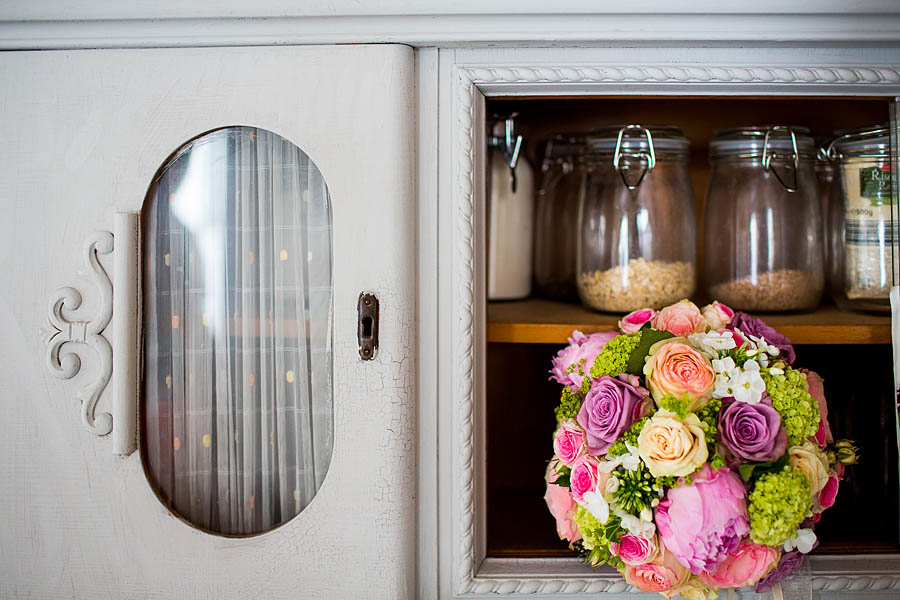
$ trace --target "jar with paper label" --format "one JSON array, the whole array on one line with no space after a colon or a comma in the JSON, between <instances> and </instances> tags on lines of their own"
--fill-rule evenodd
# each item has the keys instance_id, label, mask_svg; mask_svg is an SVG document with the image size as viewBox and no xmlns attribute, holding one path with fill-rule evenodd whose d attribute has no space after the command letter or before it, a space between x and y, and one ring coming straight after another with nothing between
<instances>
[{"instance_id":1,"label":"jar with paper label","mask_svg":"<svg viewBox=\"0 0 900 600\"><path fill-rule=\"evenodd\" d=\"M687 167L689 142L679 127L628 125L598 131L586 138L584 191L579 212L577 267L577 282L580 299L585 306L600 311L625 313L644 307L659 308L691 296L695 290L696 226L694 198Z\"/></svg>"},{"instance_id":2,"label":"jar with paper label","mask_svg":"<svg viewBox=\"0 0 900 600\"><path fill-rule=\"evenodd\" d=\"M824 286L823 237L820 203L813 166L815 147L807 129L787 126L761 126L719 130L710 145L712 167L705 211L704 244L704 276L709 296L737 309L752 311L795 311L812 310L818 305Z\"/></svg>"},{"instance_id":3,"label":"jar with paper label","mask_svg":"<svg viewBox=\"0 0 900 600\"><path fill-rule=\"evenodd\" d=\"M892 202L892 180L889 129L887 125L878 125L839 133L828 149L828 155L839 164L842 182L842 203L831 223L832 234L843 243L838 247L840 271L838 281L843 284L832 287L836 303L843 308L870 311L890 311L889 297L891 286L897 282L897 267L894 260L894 248L897 240L896 201Z\"/></svg>"},{"instance_id":4,"label":"jar with paper label","mask_svg":"<svg viewBox=\"0 0 900 600\"><path fill-rule=\"evenodd\" d=\"M535 283L541 296L557 300L574 301L578 299L575 280L578 212L584 177L584 156L585 140L583 134L557 134L545 144L543 161L541 167L541 180L536 199L534 253L534 275Z\"/></svg>"}]
</instances>

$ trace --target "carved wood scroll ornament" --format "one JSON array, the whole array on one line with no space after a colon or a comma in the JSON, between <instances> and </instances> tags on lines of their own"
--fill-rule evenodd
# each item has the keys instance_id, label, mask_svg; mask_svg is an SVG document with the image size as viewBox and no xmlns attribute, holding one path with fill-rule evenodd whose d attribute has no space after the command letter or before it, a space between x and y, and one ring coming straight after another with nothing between
<instances>
[{"instance_id":1,"label":"carved wood scroll ornament","mask_svg":"<svg viewBox=\"0 0 900 600\"><path fill-rule=\"evenodd\" d=\"M64 309L70 315L82 305L82 293L73 287L61 287L55 291L49 304L48 320L42 329L47 367L54 376L60 379L72 379L81 369L81 354L87 345L95 351L99 359L99 368L96 377L74 395L81 403L81 420L88 430L99 437L111 433L113 421L112 416L107 412L95 414L97 402L110 380L112 369L112 349L110 343L102 334L112 318L113 288L110 279L99 260L99 256L112 253L114 246L113 234L107 231L98 231L91 235L84 246L86 261L99 292L100 306L94 318L89 320L69 320L63 313ZM67 344L72 344L71 351L61 354L61 348Z\"/></svg>"}]
</instances>

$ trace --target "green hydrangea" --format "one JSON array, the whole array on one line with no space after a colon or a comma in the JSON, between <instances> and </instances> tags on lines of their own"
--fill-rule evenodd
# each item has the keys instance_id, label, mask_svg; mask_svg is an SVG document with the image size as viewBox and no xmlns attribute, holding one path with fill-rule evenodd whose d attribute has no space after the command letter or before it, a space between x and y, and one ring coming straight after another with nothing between
<instances>
[{"instance_id":1,"label":"green hydrangea","mask_svg":"<svg viewBox=\"0 0 900 600\"><path fill-rule=\"evenodd\" d=\"M681 420L686 419L694 402L686 393L683 398L678 398L670 393L666 393L661 399L659 403L660 408L673 413Z\"/></svg>"},{"instance_id":2,"label":"green hydrangea","mask_svg":"<svg viewBox=\"0 0 900 600\"><path fill-rule=\"evenodd\" d=\"M585 391L574 391L567 386L563 389L560 400L560 404L554 409L558 424L570 419L575 419L579 411L585 395Z\"/></svg>"},{"instance_id":3,"label":"green hydrangea","mask_svg":"<svg viewBox=\"0 0 900 600\"><path fill-rule=\"evenodd\" d=\"M796 531L809 512L812 506L810 486L807 477L802 473L786 467L782 471L765 474L756 483L753 490L749 495L749 506L748 510L751 530L750 537L753 542L770 546L779 546L795 535Z\"/></svg>"},{"instance_id":4,"label":"green hydrangea","mask_svg":"<svg viewBox=\"0 0 900 600\"><path fill-rule=\"evenodd\" d=\"M582 535L581 546L585 560L594 566L605 564L617 565L620 561L617 557L610 554L609 549L609 543L618 541L622 533L620 518L611 513L606 524L602 523L585 508L579 505L575 508L574 519L577 526Z\"/></svg>"},{"instance_id":5,"label":"green hydrangea","mask_svg":"<svg viewBox=\"0 0 900 600\"><path fill-rule=\"evenodd\" d=\"M807 438L815 434L818 429L820 417L817 401L809 394L806 376L801 372L787 367L784 374L775 375L765 372L761 373L768 393L772 400L773 407L780 413L790 446L803 443Z\"/></svg>"},{"instance_id":6,"label":"green hydrangea","mask_svg":"<svg viewBox=\"0 0 900 600\"><path fill-rule=\"evenodd\" d=\"M642 331L634 333L620 335L607 342L603 349L597 357L590 369L590 377L595 379L605 376L615 376L627 371L628 363L632 353L641 341ZM590 386L590 379L585 377L585 385Z\"/></svg>"}]
</instances>

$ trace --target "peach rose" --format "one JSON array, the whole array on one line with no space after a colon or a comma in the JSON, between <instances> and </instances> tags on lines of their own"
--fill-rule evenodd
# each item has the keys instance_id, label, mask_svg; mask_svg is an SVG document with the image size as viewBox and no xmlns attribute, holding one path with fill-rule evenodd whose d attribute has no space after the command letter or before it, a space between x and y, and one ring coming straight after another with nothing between
<instances>
[{"instance_id":1,"label":"peach rose","mask_svg":"<svg viewBox=\"0 0 900 600\"><path fill-rule=\"evenodd\" d=\"M702 582L710 586L718 588L739 588L753 585L769 572L773 568L780 558L780 553L776 548L749 542L740 545L722 562L718 566L714 572L700 572L699 577Z\"/></svg>"},{"instance_id":2,"label":"peach rose","mask_svg":"<svg viewBox=\"0 0 900 600\"><path fill-rule=\"evenodd\" d=\"M690 571L678 562L671 553L666 551L665 547L660 543L659 553L653 561L639 565L625 565L623 573L626 582L644 592L655 592L664 593L682 586L689 579Z\"/></svg>"},{"instance_id":3,"label":"peach rose","mask_svg":"<svg viewBox=\"0 0 900 600\"><path fill-rule=\"evenodd\" d=\"M702 425L696 414L691 413L682 421L677 418L675 414L661 409L643 425L638 438L638 453L654 477L677 476L686 476L702 465L708 459L708 450Z\"/></svg>"},{"instance_id":4,"label":"peach rose","mask_svg":"<svg viewBox=\"0 0 900 600\"><path fill-rule=\"evenodd\" d=\"M694 401L691 410L697 410L706 405L710 398L715 384L715 372L709 360L700 352L692 347L686 338L675 337L659 341L651 347L643 369L648 387L657 405L667 393L680 398L686 395Z\"/></svg>"},{"instance_id":5,"label":"peach rose","mask_svg":"<svg viewBox=\"0 0 900 600\"><path fill-rule=\"evenodd\" d=\"M707 331L708 324L697 305L685 299L661 309L658 314L655 327L661 330L670 332L677 336L686 336L692 333L701 333Z\"/></svg>"},{"instance_id":6,"label":"peach rose","mask_svg":"<svg viewBox=\"0 0 900 600\"><path fill-rule=\"evenodd\" d=\"M788 449L789 464L792 468L801 472L808 478L812 495L815 500L828 481L829 475L827 465L827 460L815 444L808 441L799 446L794 446Z\"/></svg>"},{"instance_id":7,"label":"peach rose","mask_svg":"<svg viewBox=\"0 0 900 600\"><path fill-rule=\"evenodd\" d=\"M549 510L555 519L558 534L560 538L572 542L579 540L582 536L574 519L576 503L568 488L554 483L558 476L556 469L556 461L551 461L546 473L547 488L544 498Z\"/></svg>"}]
</instances>

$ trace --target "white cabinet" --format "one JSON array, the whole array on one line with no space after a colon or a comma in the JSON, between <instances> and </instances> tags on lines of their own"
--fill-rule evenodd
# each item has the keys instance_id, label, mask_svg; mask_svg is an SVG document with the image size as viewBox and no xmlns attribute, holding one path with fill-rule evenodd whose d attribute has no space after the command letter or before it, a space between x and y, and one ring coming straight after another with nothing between
<instances>
[{"instance_id":1,"label":"white cabinet","mask_svg":"<svg viewBox=\"0 0 900 600\"><path fill-rule=\"evenodd\" d=\"M407 46L383 45L193 49L99 50L6 53L0 59L0 131L0 204L4 209L0 237L4 283L0 298L0 405L5 416L0 425L0 530L0 596L46 598L407 597L415 583L415 389L414 54ZM333 455L320 490L300 514L273 530L250 537L224 537L198 529L170 513L149 483L141 451L118 457L106 432L116 397L109 379L112 356L140 357L141 346L121 340L113 324L103 328L116 295L130 290L104 281L122 261L134 260L139 250L110 235L116 212L140 212L152 180L171 154L192 138L227 125L269 130L297 145L319 169L330 197L332 242L331 286L333 381ZM358 343L358 302L362 291L380 300L379 343L374 360L362 360ZM277 269L298 256L297 246L271 247L275 255L265 268ZM192 443L197 457L216 449L200 432ZM305 376L292 370L273 374L298 387ZM47 338L69 341L59 346L59 359L43 345ZM96 391L98 403L82 420L82 406ZM197 316L182 314L179 325L201 325ZM73 293L54 291L67 285L84 298L79 308ZM316 317L300 313L295 328ZM262 228L288 226L277 217ZM173 452L188 450L176 440ZM144 357L145 368L159 357ZM113 419L112 428L130 425ZM195 368L178 373L192 378ZM122 323L135 326L134 314Z\"/></svg>"}]
</instances>

